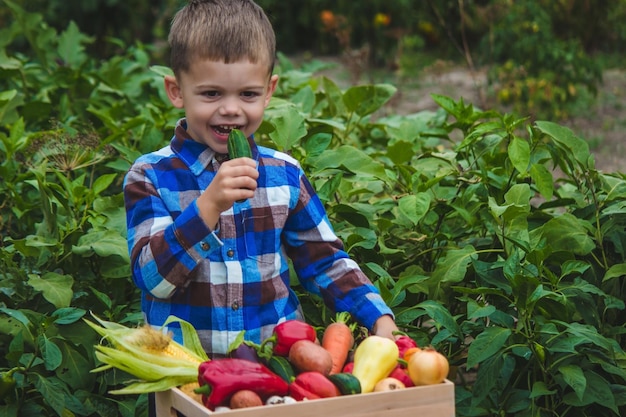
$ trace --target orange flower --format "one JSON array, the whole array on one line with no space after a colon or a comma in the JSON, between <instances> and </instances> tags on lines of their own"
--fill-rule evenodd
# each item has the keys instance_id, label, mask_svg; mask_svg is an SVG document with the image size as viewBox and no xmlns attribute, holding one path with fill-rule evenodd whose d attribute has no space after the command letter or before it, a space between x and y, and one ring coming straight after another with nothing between
<instances>
[{"instance_id":1,"label":"orange flower","mask_svg":"<svg viewBox=\"0 0 626 417\"><path fill-rule=\"evenodd\" d=\"M388 26L391 22L391 18L388 14L382 13L377 13L374 18L374 26L378 27L381 26Z\"/></svg>"},{"instance_id":2,"label":"orange flower","mask_svg":"<svg viewBox=\"0 0 626 417\"><path fill-rule=\"evenodd\" d=\"M336 20L335 16L333 12L329 10L324 10L320 13L320 17L323 24L327 27L331 27L335 25L336 21Z\"/></svg>"}]
</instances>

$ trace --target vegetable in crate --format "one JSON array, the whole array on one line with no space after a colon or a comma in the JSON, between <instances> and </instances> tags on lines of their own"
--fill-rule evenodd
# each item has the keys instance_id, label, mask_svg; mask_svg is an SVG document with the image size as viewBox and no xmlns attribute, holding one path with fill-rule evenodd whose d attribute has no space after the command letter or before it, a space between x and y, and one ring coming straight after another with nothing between
<instances>
[{"instance_id":1,"label":"vegetable in crate","mask_svg":"<svg viewBox=\"0 0 626 417\"><path fill-rule=\"evenodd\" d=\"M375 392L380 392L397 390L406 388L404 384L396 378L390 377L386 377L376 383L373 390Z\"/></svg>"},{"instance_id":2,"label":"vegetable in crate","mask_svg":"<svg viewBox=\"0 0 626 417\"><path fill-rule=\"evenodd\" d=\"M316 330L309 324L299 320L287 320L275 326L272 336L263 341L259 349L262 351L267 343L271 343L273 346L273 353L277 355L287 357L289 354L289 350L294 343L300 340L305 340L316 341Z\"/></svg>"},{"instance_id":3,"label":"vegetable in crate","mask_svg":"<svg viewBox=\"0 0 626 417\"><path fill-rule=\"evenodd\" d=\"M202 394L204 405L212 411L219 406L228 405L232 395L241 390L252 390L264 401L274 395L285 396L289 390L289 385L280 377L268 369L265 365L244 359L225 358L203 362L198 369L198 381L200 385L196 392Z\"/></svg>"},{"instance_id":4,"label":"vegetable in crate","mask_svg":"<svg viewBox=\"0 0 626 417\"><path fill-rule=\"evenodd\" d=\"M264 405L263 401L259 395L255 392L251 390L241 390L236 392L232 396L229 402L229 407L232 409L236 409L260 406Z\"/></svg>"},{"instance_id":5,"label":"vegetable in crate","mask_svg":"<svg viewBox=\"0 0 626 417\"><path fill-rule=\"evenodd\" d=\"M88 320L84 321L99 334L108 345L96 345L95 350L96 358L105 364L92 371L97 372L117 368L140 380L121 389L109 391L113 394L137 394L161 391L180 386L197 381L199 364L209 359L203 349L194 328L187 322L172 316L167 319L164 325L177 322L181 328L185 345L180 344L172 340L171 336L147 325L136 328L130 328L120 324L103 320L92 314L99 325Z\"/></svg>"},{"instance_id":6,"label":"vegetable in crate","mask_svg":"<svg viewBox=\"0 0 626 417\"><path fill-rule=\"evenodd\" d=\"M328 376L328 379L332 381L339 390L342 395L350 395L357 394L361 393L361 389L359 380L355 376L350 373L346 372L340 372Z\"/></svg>"},{"instance_id":7,"label":"vegetable in crate","mask_svg":"<svg viewBox=\"0 0 626 417\"><path fill-rule=\"evenodd\" d=\"M322 347L328 351L332 359L332 367L330 373L332 374L341 372L355 341L353 333L356 327L355 322L349 325L348 322L350 315L346 312L341 312L336 315L335 320L326 327L322 339Z\"/></svg>"},{"instance_id":8,"label":"vegetable in crate","mask_svg":"<svg viewBox=\"0 0 626 417\"><path fill-rule=\"evenodd\" d=\"M324 375L318 372L312 371L310 372L303 372L297 375L295 379L289 386L289 395L298 401L306 399L311 400L315 399L335 397L341 395L341 393L337 386L329 379Z\"/></svg>"},{"instance_id":9,"label":"vegetable in crate","mask_svg":"<svg viewBox=\"0 0 626 417\"><path fill-rule=\"evenodd\" d=\"M408 375L416 386L436 384L443 382L448 375L449 371L449 363L446 357L442 354L434 349L429 347L420 350L412 354L409 359L407 365Z\"/></svg>"},{"instance_id":10,"label":"vegetable in crate","mask_svg":"<svg viewBox=\"0 0 626 417\"><path fill-rule=\"evenodd\" d=\"M405 334L403 334L395 339L395 342L399 349L399 358L403 358L407 350L410 349L418 347L417 344L412 338Z\"/></svg>"},{"instance_id":11,"label":"vegetable in crate","mask_svg":"<svg viewBox=\"0 0 626 417\"><path fill-rule=\"evenodd\" d=\"M288 383L291 383L295 378L295 371L292 365L287 358L280 356L276 355L272 355L272 356L264 360L264 362L268 367L271 371L275 373Z\"/></svg>"},{"instance_id":12,"label":"vegetable in crate","mask_svg":"<svg viewBox=\"0 0 626 417\"><path fill-rule=\"evenodd\" d=\"M409 376L405 364L397 364L395 368L391 372L388 376L396 379L403 383L405 387L409 387L414 386L414 384Z\"/></svg>"},{"instance_id":13,"label":"vegetable in crate","mask_svg":"<svg viewBox=\"0 0 626 417\"><path fill-rule=\"evenodd\" d=\"M299 372L316 371L326 375L330 374L333 364L331 355L328 351L318 344L309 340L304 339L295 342L290 348L288 356L289 361Z\"/></svg>"},{"instance_id":14,"label":"vegetable in crate","mask_svg":"<svg viewBox=\"0 0 626 417\"><path fill-rule=\"evenodd\" d=\"M354 365L352 373L360 382L362 393L372 392L376 383L389 375L392 370L396 367L399 357L399 351L398 347L393 340L381 336L371 335L362 340L355 349L354 358Z\"/></svg>"}]
</instances>

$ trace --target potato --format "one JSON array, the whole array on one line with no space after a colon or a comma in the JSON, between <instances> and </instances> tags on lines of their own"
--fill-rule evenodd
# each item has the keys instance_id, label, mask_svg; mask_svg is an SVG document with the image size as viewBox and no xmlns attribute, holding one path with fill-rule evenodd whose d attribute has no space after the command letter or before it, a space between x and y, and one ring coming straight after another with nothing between
<instances>
[{"instance_id":1,"label":"potato","mask_svg":"<svg viewBox=\"0 0 626 417\"><path fill-rule=\"evenodd\" d=\"M324 375L329 375L332 368L332 358L330 353L320 345L308 340L299 340L292 345L289 352L288 358L290 362L299 372L316 371L321 373Z\"/></svg>"},{"instance_id":2,"label":"potato","mask_svg":"<svg viewBox=\"0 0 626 417\"><path fill-rule=\"evenodd\" d=\"M230 400L230 408L235 409L251 407L260 406L264 405L262 400L258 394L251 390L241 390L234 393Z\"/></svg>"}]
</instances>

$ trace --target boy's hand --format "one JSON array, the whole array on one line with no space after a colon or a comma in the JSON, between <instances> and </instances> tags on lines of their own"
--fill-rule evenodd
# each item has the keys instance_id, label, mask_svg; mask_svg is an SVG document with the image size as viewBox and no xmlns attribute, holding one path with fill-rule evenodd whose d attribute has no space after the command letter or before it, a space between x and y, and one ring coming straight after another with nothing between
<instances>
[{"instance_id":1,"label":"boy's hand","mask_svg":"<svg viewBox=\"0 0 626 417\"><path fill-rule=\"evenodd\" d=\"M236 158L222 163L215 177L207 188L198 199L197 203L200 215L209 228L214 229L217 224L220 213L227 210L232 207L235 201L252 198L257 187L257 179L259 175L255 160L248 158Z\"/></svg>"},{"instance_id":2,"label":"boy's hand","mask_svg":"<svg viewBox=\"0 0 626 417\"><path fill-rule=\"evenodd\" d=\"M383 315L376 321L372 329L372 333L379 336L388 338L394 341L396 337L393 333L399 330L392 317L388 315Z\"/></svg>"}]
</instances>

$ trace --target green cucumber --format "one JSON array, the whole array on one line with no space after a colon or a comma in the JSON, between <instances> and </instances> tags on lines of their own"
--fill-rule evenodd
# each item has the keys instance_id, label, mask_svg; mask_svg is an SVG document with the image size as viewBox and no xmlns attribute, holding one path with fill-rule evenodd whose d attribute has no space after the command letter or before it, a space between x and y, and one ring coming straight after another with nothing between
<instances>
[{"instance_id":1,"label":"green cucumber","mask_svg":"<svg viewBox=\"0 0 626 417\"><path fill-rule=\"evenodd\" d=\"M361 386L359 381L356 376L350 373L343 372L329 375L328 379L335 384L335 385L343 395L361 394Z\"/></svg>"},{"instance_id":2,"label":"green cucumber","mask_svg":"<svg viewBox=\"0 0 626 417\"><path fill-rule=\"evenodd\" d=\"M284 380L288 383L292 383L295 378L295 371L290 363L287 358L275 355L272 355L266 362L267 367Z\"/></svg>"},{"instance_id":3,"label":"green cucumber","mask_svg":"<svg viewBox=\"0 0 626 417\"><path fill-rule=\"evenodd\" d=\"M229 134L227 142L227 146L229 157L229 159L234 159L244 157L252 158L252 152L248 140L245 135L241 130L237 129L232 129ZM245 199L240 199L242 200L237 200L237 203L241 203L245 201Z\"/></svg>"},{"instance_id":4,"label":"green cucumber","mask_svg":"<svg viewBox=\"0 0 626 417\"><path fill-rule=\"evenodd\" d=\"M237 129L232 129L228 137L227 146L229 158L232 159L243 157L247 157L252 158L252 154L250 146L248 140L245 135L241 130Z\"/></svg>"}]
</instances>

